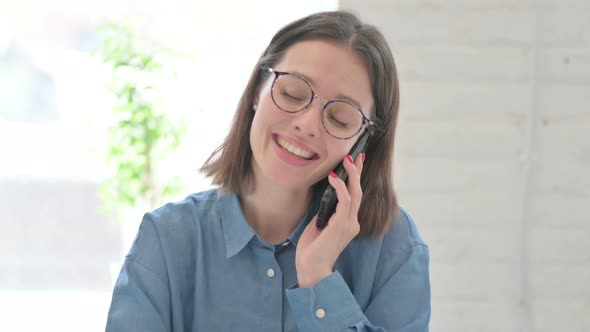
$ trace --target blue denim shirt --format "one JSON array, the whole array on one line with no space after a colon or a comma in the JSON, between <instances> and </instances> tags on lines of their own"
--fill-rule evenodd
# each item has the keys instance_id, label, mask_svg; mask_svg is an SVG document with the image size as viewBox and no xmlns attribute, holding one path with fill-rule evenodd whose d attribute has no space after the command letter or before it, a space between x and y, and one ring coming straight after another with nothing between
<instances>
[{"instance_id":1,"label":"blue denim shirt","mask_svg":"<svg viewBox=\"0 0 590 332\"><path fill-rule=\"evenodd\" d=\"M421 332L428 331L430 313L429 249L421 238L413 221L404 210L386 235L378 241L364 236L353 240L345 249L336 262L333 273L310 288L298 288L295 264L295 254L298 240L305 227L317 212L317 203L312 206L286 241L276 244L267 243L257 235L244 216L238 196L211 190L189 196L182 201L168 204L144 216L136 238L126 258L114 289L106 327L108 332L193 331L376 331Z\"/></svg>"}]
</instances>

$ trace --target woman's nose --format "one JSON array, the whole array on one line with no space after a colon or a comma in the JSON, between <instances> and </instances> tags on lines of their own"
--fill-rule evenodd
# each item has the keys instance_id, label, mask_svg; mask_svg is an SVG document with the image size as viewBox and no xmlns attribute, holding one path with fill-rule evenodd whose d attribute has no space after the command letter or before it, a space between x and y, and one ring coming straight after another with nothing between
<instances>
[{"instance_id":1,"label":"woman's nose","mask_svg":"<svg viewBox=\"0 0 590 332\"><path fill-rule=\"evenodd\" d=\"M303 110L297 113L295 113L296 117L294 123L296 130L300 132L304 135L312 137L318 137L322 129L321 118L324 104L322 100L314 98L311 104L310 104Z\"/></svg>"}]
</instances>

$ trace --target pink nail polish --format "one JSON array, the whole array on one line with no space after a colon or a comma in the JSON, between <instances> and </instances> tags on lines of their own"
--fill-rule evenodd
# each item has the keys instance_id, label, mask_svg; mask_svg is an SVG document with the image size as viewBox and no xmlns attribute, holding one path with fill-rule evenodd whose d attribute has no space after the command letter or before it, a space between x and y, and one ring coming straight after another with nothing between
<instances>
[{"instance_id":1,"label":"pink nail polish","mask_svg":"<svg viewBox=\"0 0 590 332\"><path fill-rule=\"evenodd\" d=\"M329 175L332 177L337 177L336 173L332 171L331 171Z\"/></svg>"},{"instance_id":2,"label":"pink nail polish","mask_svg":"<svg viewBox=\"0 0 590 332\"><path fill-rule=\"evenodd\" d=\"M363 153L361 154L362 158L363 163L365 160L365 153Z\"/></svg>"},{"instance_id":3,"label":"pink nail polish","mask_svg":"<svg viewBox=\"0 0 590 332\"><path fill-rule=\"evenodd\" d=\"M347 158L350 163L354 163L354 162L351 156L349 155L348 154Z\"/></svg>"}]
</instances>

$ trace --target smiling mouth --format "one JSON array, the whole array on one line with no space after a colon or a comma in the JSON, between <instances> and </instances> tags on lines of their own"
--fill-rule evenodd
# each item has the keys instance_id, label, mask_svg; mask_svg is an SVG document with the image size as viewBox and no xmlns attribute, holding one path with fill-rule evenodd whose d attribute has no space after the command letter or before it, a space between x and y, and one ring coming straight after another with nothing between
<instances>
[{"instance_id":1,"label":"smiling mouth","mask_svg":"<svg viewBox=\"0 0 590 332\"><path fill-rule=\"evenodd\" d=\"M307 151L292 145L280 137L281 136L276 135L275 137L275 141L281 148L298 157L308 160L312 160L317 158L317 154Z\"/></svg>"}]
</instances>

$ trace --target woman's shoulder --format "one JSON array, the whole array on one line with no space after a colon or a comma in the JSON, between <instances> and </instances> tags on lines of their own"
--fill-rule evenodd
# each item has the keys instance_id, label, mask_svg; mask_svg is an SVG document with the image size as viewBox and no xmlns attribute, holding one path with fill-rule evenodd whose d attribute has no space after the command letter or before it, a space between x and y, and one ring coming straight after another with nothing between
<instances>
[{"instance_id":1,"label":"woman's shoulder","mask_svg":"<svg viewBox=\"0 0 590 332\"><path fill-rule=\"evenodd\" d=\"M411 246L418 244L426 244L422 237L420 233L417 225L415 221L408 211L400 207L399 212L391 228L393 234L403 234L406 241L406 245Z\"/></svg>"},{"instance_id":2,"label":"woman's shoulder","mask_svg":"<svg viewBox=\"0 0 590 332\"><path fill-rule=\"evenodd\" d=\"M411 251L417 246L423 246L429 248L421 235L418 226L408 211L400 207L398 212L395 217L391 226L383 236L382 253L395 253Z\"/></svg>"},{"instance_id":3,"label":"woman's shoulder","mask_svg":"<svg viewBox=\"0 0 590 332\"><path fill-rule=\"evenodd\" d=\"M408 211L400 207L392 220L390 227L380 236L364 235L353 241L352 249L364 251L368 250L376 253L380 256L388 257L394 255L407 253L418 246L428 247L426 243L422 237L418 226Z\"/></svg>"},{"instance_id":4,"label":"woman's shoulder","mask_svg":"<svg viewBox=\"0 0 590 332\"><path fill-rule=\"evenodd\" d=\"M148 213L154 219L156 223L166 223L180 221L189 218L194 218L196 213L197 215L214 211L216 212L220 194L217 189L211 189L199 192L188 195L183 199L178 201L170 202Z\"/></svg>"},{"instance_id":5,"label":"woman's shoulder","mask_svg":"<svg viewBox=\"0 0 590 332\"><path fill-rule=\"evenodd\" d=\"M401 271L402 266L417 266L423 267L428 265L429 248L419 232L419 228L409 212L401 207L392 219L392 223L385 233L380 236L365 235L350 243L347 254L343 256L341 271L345 271L344 278L354 284L353 280L363 280L361 276L351 277L356 273L367 274L370 270L375 276L374 280L378 284L385 282L388 277Z\"/></svg>"},{"instance_id":6,"label":"woman's shoulder","mask_svg":"<svg viewBox=\"0 0 590 332\"><path fill-rule=\"evenodd\" d=\"M199 245L203 245L202 239L221 238L220 211L226 195L221 194L216 188L191 194L181 200L168 203L144 215L137 237L142 239L148 245L144 245L137 255L150 256L156 252L171 253L175 255L183 255L189 257Z\"/></svg>"},{"instance_id":7,"label":"woman's shoulder","mask_svg":"<svg viewBox=\"0 0 590 332\"><path fill-rule=\"evenodd\" d=\"M127 256L128 260L136 262L157 275L161 280L165 280L167 274L182 271L195 261L196 250L203 238L215 234L215 221L219 220L218 205L219 197L217 189L213 189L189 195L184 199L166 204L159 208L145 214L141 223L133 244Z\"/></svg>"},{"instance_id":8,"label":"woman's shoulder","mask_svg":"<svg viewBox=\"0 0 590 332\"><path fill-rule=\"evenodd\" d=\"M164 234L170 231L176 234L197 230L208 225L218 220L219 212L219 203L223 196L216 188L207 190L191 194L178 201L168 203L146 214L152 221L155 227Z\"/></svg>"}]
</instances>

